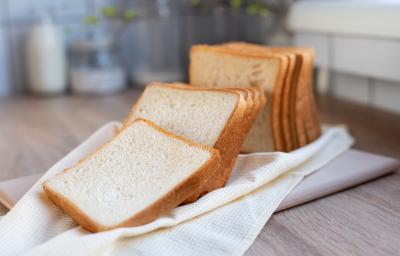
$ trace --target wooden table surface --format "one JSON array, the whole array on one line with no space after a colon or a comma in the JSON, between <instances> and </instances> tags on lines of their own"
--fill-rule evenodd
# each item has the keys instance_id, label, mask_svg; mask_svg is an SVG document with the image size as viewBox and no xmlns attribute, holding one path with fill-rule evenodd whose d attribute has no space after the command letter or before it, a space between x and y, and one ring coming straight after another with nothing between
<instances>
[{"instance_id":1,"label":"wooden table surface","mask_svg":"<svg viewBox=\"0 0 400 256\"><path fill-rule=\"evenodd\" d=\"M347 190L273 215L247 253L247 255L400 255L400 172L392 174L368 183ZM103 124L111 120L121 120L128 114L130 107L140 92L139 90L131 90L119 94L106 97L85 97L69 96L46 98L27 96L0 99L0 180L9 179L30 174L44 172ZM356 140L355 148L394 157L400 159L400 117L365 107L358 106L330 98L319 98L318 102L322 121L329 123L345 123ZM4 207L0 212L6 213Z\"/></svg>"}]
</instances>

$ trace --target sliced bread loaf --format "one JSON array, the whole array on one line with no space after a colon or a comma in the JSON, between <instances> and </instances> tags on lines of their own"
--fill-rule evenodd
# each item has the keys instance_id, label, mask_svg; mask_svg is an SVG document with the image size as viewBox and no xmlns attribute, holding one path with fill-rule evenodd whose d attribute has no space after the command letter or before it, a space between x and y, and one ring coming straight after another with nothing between
<instances>
[{"instance_id":1,"label":"sliced bread loaf","mask_svg":"<svg viewBox=\"0 0 400 256\"><path fill-rule=\"evenodd\" d=\"M258 129L252 129L252 127L256 121L256 119L264 107L264 106L266 102L265 94L264 94L262 89L254 87L245 88L250 92L250 95L252 99L252 106L246 114L247 120L247 124L244 125L244 131L243 133L245 136L241 149L242 152L251 152L251 144L250 145L248 144L253 142L251 141L257 137L252 134L252 133Z\"/></svg>"},{"instance_id":2,"label":"sliced bread loaf","mask_svg":"<svg viewBox=\"0 0 400 256\"><path fill-rule=\"evenodd\" d=\"M267 151L275 150L290 151L303 146L319 137L321 130L312 89L312 76L314 56L313 48L301 47L271 47L239 42L232 42L219 45L208 46L200 45L191 48L190 82L195 86L232 87L242 87L250 85L258 85L263 88L267 96L271 97L256 121L247 138L242 148L242 152ZM271 60L282 59L281 72L275 72ZM262 84L266 81L270 82L269 87ZM270 83L275 80L275 84ZM265 65L258 65L260 63Z\"/></svg>"},{"instance_id":3,"label":"sliced bread loaf","mask_svg":"<svg viewBox=\"0 0 400 256\"><path fill-rule=\"evenodd\" d=\"M60 174L46 181L43 186L45 192L51 201L72 217L79 224L86 229L93 232L107 230L119 227L135 226L147 223L166 213L181 203L208 180L219 166L220 160L218 151L209 147L203 146L174 135L158 127L149 121L138 119L126 125L112 140L101 147L95 152Z\"/></svg>"},{"instance_id":4,"label":"sliced bread loaf","mask_svg":"<svg viewBox=\"0 0 400 256\"><path fill-rule=\"evenodd\" d=\"M234 163L241 147L242 125L242 120L247 107L247 103L241 94L231 90L203 88L198 88L181 84L170 84L154 83L147 86L140 98L134 105L128 118L128 122L137 118L143 118L148 119L165 129L173 133L189 139L201 144L213 147L219 151L221 156L221 167L204 187L194 193L188 202L193 201L203 194L223 186L229 177Z\"/></svg>"},{"instance_id":5,"label":"sliced bread loaf","mask_svg":"<svg viewBox=\"0 0 400 256\"><path fill-rule=\"evenodd\" d=\"M319 137L321 133L321 128L313 91L313 73L315 54L314 49L309 47L279 47L263 46L254 44L239 42L225 44L231 46L229 47L250 48L258 49L265 52L275 52L285 54L296 54L296 66L298 67L292 77L293 85L283 90L290 89L289 105L284 103L282 113L286 114L290 117L292 129L292 133L296 136L298 146L301 147L313 141ZM290 111L287 111L289 106L290 104Z\"/></svg>"},{"instance_id":6,"label":"sliced bread loaf","mask_svg":"<svg viewBox=\"0 0 400 256\"><path fill-rule=\"evenodd\" d=\"M299 147L298 142L298 134L295 129L294 119L292 111L292 105L299 103L294 100L292 95L296 90L298 83L301 64L302 59L296 54L294 52L288 51L283 48L269 47L253 44L241 42L231 42L222 45L231 49L236 49L240 50L245 49L253 51L264 56L268 56L271 54L277 54L288 58L288 67L287 72L285 75L281 98L281 106L280 127L281 127L284 140L284 146L286 151L291 151ZM300 138L305 138L305 133L303 130Z\"/></svg>"},{"instance_id":7,"label":"sliced bread loaf","mask_svg":"<svg viewBox=\"0 0 400 256\"><path fill-rule=\"evenodd\" d=\"M190 79L190 83L195 86L218 87L251 87L258 86L263 88L268 100L246 139L247 151L271 151L275 150L284 151L284 139L280 122L281 110L281 102L284 84L284 78L287 72L289 62L288 57L272 53L267 56L251 49L244 48L238 49L232 49L222 46L217 46L197 45L191 48L190 57L190 68L189 73Z\"/></svg>"}]
</instances>

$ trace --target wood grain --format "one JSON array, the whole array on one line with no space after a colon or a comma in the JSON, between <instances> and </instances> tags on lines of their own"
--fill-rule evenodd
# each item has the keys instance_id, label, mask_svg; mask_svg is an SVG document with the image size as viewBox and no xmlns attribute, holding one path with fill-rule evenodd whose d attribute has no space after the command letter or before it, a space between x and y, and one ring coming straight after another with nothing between
<instances>
[{"instance_id":1,"label":"wood grain","mask_svg":"<svg viewBox=\"0 0 400 256\"><path fill-rule=\"evenodd\" d=\"M130 107L139 93L137 90L106 97L95 97L91 98L70 96L51 98L20 97L9 99L0 99L0 154L1 158L0 169L0 180L2 180L45 171L86 138L94 131L102 125L112 120L121 120L128 114Z\"/></svg>"},{"instance_id":2,"label":"wood grain","mask_svg":"<svg viewBox=\"0 0 400 256\"><path fill-rule=\"evenodd\" d=\"M400 172L395 173L356 187L273 215L246 254L251 255L400 255ZM356 141L354 148L388 156L400 159L400 116L330 98L319 98L318 101L322 122L336 124L340 123L346 124Z\"/></svg>"},{"instance_id":3,"label":"wood grain","mask_svg":"<svg viewBox=\"0 0 400 256\"><path fill-rule=\"evenodd\" d=\"M396 173L328 197L294 208L273 215L247 253L247 255L400 255L400 174ZM4 99L0 99L0 180L8 179L45 171L102 125L112 120L122 120L128 113L132 105L139 94L140 90L130 90L126 92L106 97L88 97L66 96L51 98L41 98L29 96L22 96ZM322 122L333 123L343 123L347 125L357 141L355 148L394 157L400 159L400 116L391 114L329 98L318 98ZM0 213L6 211L0 207Z\"/></svg>"}]
</instances>

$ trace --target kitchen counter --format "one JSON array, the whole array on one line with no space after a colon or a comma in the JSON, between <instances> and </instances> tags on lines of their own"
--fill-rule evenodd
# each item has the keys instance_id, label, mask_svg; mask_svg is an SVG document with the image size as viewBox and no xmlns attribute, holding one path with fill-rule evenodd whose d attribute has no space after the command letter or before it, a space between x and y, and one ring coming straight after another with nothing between
<instances>
[{"instance_id":1,"label":"kitchen counter","mask_svg":"<svg viewBox=\"0 0 400 256\"><path fill-rule=\"evenodd\" d=\"M246 255L396 255L400 250L400 177L400 173L396 172L382 178L344 191L273 215L248 251ZM45 171L103 124L111 120L121 120L127 115L132 104L139 94L140 90L129 90L129 91L106 97L90 97L62 96L53 98L25 96L17 96L0 100L0 180L9 179ZM318 103L321 114L321 120L326 123L345 123L356 140L354 148L385 155L400 159L400 116L387 113L330 98L319 98ZM6 213L5 208L1 208L0 213Z\"/></svg>"}]
</instances>

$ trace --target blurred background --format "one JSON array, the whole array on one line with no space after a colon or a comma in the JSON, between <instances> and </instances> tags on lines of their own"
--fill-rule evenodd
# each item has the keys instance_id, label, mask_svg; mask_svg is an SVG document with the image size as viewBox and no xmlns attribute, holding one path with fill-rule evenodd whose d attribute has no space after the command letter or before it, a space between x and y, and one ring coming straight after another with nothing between
<instances>
[{"instance_id":1,"label":"blurred background","mask_svg":"<svg viewBox=\"0 0 400 256\"><path fill-rule=\"evenodd\" d=\"M302 45L315 47L317 53L315 82L316 92L320 95L327 95L390 112L400 113L400 11L400 3L396 1L348 1L236 0L38 0L33 1L19 0L0 0L0 99L8 96L25 94L46 95L74 94L79 95L109 95L131 87L140 87L150 81L187 81L188 51L192 44L203 43L215 44L230 41L245 41L264 44L281 45Z\"/></svg>"},{"instance_id":2,"label":"blurred background","mask_svg":"<svg viewBox=\"0 0 400 256\"><path fill-rule=\"evenodd\" d=\"M230 41L245 41L262 44L310 46L316 49L314 87L320 120L324 124L345 125L355 140L354 149L385 155L400 159L400 0L120 0L0 0L0 181L33 174L41 174L106 123L115 120L124 120L147 82L157 80L165 82L174 81L187 81L188 52L191 45L201 43L215 44ZM364 255L398 254L399 229L400 195L400 172L395 174L289 211L273 218L268 224L276 232L271 236L261 235L259 241L270 245L278 255L292 247L294 256L298 253L298 246L287 246L287 241L297 241L303 251L331 255L333 251ZM255 250L266 254L265 247L254 244ZM0 216L7 211L0 205ZM325 243L318 237L324 237Z\"/></svg>"}]
</instances>

